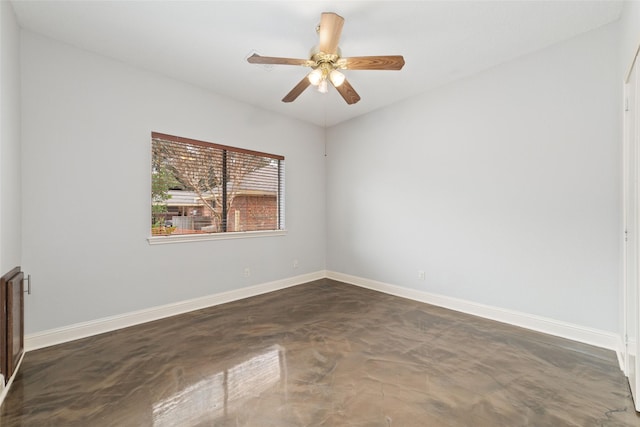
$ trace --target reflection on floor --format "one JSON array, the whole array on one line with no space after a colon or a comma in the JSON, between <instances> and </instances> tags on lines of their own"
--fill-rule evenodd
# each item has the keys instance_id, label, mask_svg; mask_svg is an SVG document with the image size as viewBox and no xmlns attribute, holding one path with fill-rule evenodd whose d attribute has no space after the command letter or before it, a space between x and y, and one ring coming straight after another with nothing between
<instances>
[{"instance_id":1,"label":"reflection on floor","mask_svg":"<svg viewBox=\"0 0 640 427\"><path fill-rule=\"evenodd\" d=\"M204 421L210 421L228 415L229 410L241 410L245 400L268 390L281 381L281 359L283 353L279 345L274 345L261 353L222 372L217 373L211 377L189 385L175 394L153 405L153 427L171 427L183 425L197 425Z\"/></svg>"},{"instance_id":2,"label":"reflection on floor","mask_svg":"<svg viewBox=\"0 0 640 427\"><path fill-rule=\"evenodd\" d=\"M613 352L328 280L321 280L292 288L28 353L0 412L1 426L470 426L640 426L640 417L634 412L629 390Z\"/></svg>"}]
</instances>

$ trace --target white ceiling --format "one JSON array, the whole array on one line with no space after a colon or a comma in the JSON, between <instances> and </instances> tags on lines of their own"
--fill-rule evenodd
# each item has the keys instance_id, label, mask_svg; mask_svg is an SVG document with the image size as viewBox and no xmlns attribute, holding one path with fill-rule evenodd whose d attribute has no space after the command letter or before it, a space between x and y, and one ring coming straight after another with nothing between
<instances>
[{"instance_id":1,"label":"white ceiling","mask_svg":"<svg viewBox=\"0 0 640 427\"><path fill-rule=\"evenodd\" d=\"M275 1L14 1L13 6L22 27L64 42L199 86L240 101L323 126L330 126L512 59L617 20L621 13L622 1L345 1L341 2ZM269 56L308 58L310 49L317 43L316 25L324 11L335 12L346 18L340 45L343 56L403 55L407 65L400 71L344 71L363 100L349 107L333 88L324 96L310 86L294 103L286 104L280 101L307 73L308 69L294 66L268 66L248 64L245 58L254 52Z\"/></svg>"}]
</instances>

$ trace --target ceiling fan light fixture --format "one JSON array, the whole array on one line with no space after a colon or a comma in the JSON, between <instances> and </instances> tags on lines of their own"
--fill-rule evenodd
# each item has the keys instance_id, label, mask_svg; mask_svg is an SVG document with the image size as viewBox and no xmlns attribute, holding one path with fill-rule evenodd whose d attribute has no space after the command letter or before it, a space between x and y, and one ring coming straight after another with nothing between
<instances>
[{"instance_id":1,"label":"ceiling fan light fixture","mask_svg":"<svg viewBox=\"0 0 640 427\"><path fill-rule=\"evenodd\" d=\"M320 68L316 68L308 74L308 79L311 84L315 86L319 85L323 79L323 73L321 69Z\"/></svg>"},{"instance_id":2,"label":"ceiling fan light fixture","mask_svg":"<svg viewBox=\"0 0 640 427\"><path fill-rule=\"evenodd\" d=\"M337 70L336 71L335 69L330 72L329 77L332 83L335 87L338 87L342 85L345 79L345 75Z\"/></svg>"},{"instance_id":3,"label":"ceiling fan light fixture","mask_svg":"<svg viewBox=\"0 0 640 427\"><path fill-rule=\"evenodd\" d=\"M323 79L319 82L318 87L318 91L323 94L328 92L328 87L327 80L325 79Z\"/></svg>"},{"instance_id":4,"label":"ceiling fan light fixture","mask_svg":"<svg viewBox=\"0 0 640 427\"><path fill-rule=\"evenodd\" d=\"M328 93L328 79L347 104L351 105L359 102L361 98L340 70L401 70L405 63L404 59L401 55L367 56L343 58L338 44L340 39L344 22L344 18L334 12L323 12L321 16L320 24L317 29L319 37L319 44L311 50L309 59L304 59L277 57L267 57L254 53L246 59L251 64L267 64L294 65L308 67L312 69L281 101L287 103L294 101L305 90L311 85L316 86L321 93Z\"/></svg>"}]
</instances>

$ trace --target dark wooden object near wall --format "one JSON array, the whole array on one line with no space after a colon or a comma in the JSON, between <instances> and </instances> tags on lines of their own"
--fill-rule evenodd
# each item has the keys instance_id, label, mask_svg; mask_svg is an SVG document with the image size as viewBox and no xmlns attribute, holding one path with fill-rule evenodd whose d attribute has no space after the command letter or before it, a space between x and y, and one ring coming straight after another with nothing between
<instances>
[{"instance_id":1,"label":"dark wooden object near wall","mask_svg":"<svg viewBox=\"0 0 640 427\"><path fill-rule=\"evenodd\" d=\"M0 278L0 370L4 376L5 384L11 378L24 352L24 274L20 271L20 267L16 267Z\"/></svg>"}]
</instances>

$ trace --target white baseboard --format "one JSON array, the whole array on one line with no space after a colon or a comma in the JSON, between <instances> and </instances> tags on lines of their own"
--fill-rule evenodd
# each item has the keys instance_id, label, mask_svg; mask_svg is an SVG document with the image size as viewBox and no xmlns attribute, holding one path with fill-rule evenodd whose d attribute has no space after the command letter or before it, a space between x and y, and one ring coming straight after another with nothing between
<instances>
[{"instance_id":1,"label":"white baseboard","mask_svg":"<svg viewBox=\"0 0 640 427\"><path fill-rule=\"evenodd\" d=\"M616 354L621 371L626 375L624 376L628 376L626 366L624 353L622 345L622 343L620 340L620 350L616 350Z\"/></svg>"},{"instance_id":2,"label":"white baseboard","mask_svg":"<svg viewBox=\"0 0 640 427\"><path fill-rule=\"evenodd\" d=\"M325 270L239 289L109 317L30 334L25 337L25 352L95 335L184 313L266 293L324 278L328 278L369 289L450 309L556 336L612 350L616 353L622 369L624 364L622 357L622 342L620 337L614 333L595 329L530 314L505 309L389 284L368 279L336 272Z\"/></svg>"},{"instance_id":3,"label":"white baseboard","mask_svg":"<svg viewBox=\"0 0 640 427\"><path fill-rule=\"evenodd\" d=\"M335 280L373 290L458 311L540 332L580 342L615 351L621 364L621 341L620 337L615 333L586 327L543 317L486 305L450 297L398 286L327 270L327 277Z\"/></svg>"},{"instance_id":4,"label":"white baseboard","mask_svg":"<svg viewBox=\"0 0 640 427\"><path fill-rule=\"evenodd\" d=\"M25 351L30 351L99 334L164 318L192 311L238 300L306 283L326 277L326 272L324 270L316 272L297 276L289 278L197 298L108 317L26 335L25 340Z\"/></svg>"}]
</instances>

